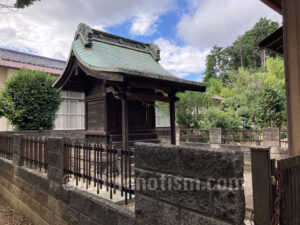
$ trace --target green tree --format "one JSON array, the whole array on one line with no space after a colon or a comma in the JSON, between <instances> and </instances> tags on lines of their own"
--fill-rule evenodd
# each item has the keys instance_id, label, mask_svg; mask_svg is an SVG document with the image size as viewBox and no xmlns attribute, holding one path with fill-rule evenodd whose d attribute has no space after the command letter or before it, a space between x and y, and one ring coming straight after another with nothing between
<instances>
[{"instance_id":1,"label":"green tree","mask_svg":"<svg viewBox=\"0 0 300 225\"><path fill-rule=\"evenodd\" d=\"M248 31L237 39L232 45L231 63L234 69L238 69L240 67L253 68L257 68L264 65L266 60L266 56L273 55L269 52L260 49L257 45L257 43L266 37L275 30L279 28L278 22L275 22L266 18L261 18L254 26L251 30Z\"/></svg>"},{"instance_id":2,"label":"green tree","mask_svg":"<svg viewBox=\"0 0 300 225\"><path fill-rule=\"evenodd\" d=\"M193 92L188 91L184 93L180 93L177 95L180 99L176 104L176 105L177 122L181 129L182 128L198 128L202 127L204 112L206 112L208 108L212 105L212 100L211 96L205 93Z\"/></svg>"},{"instance_id":3,"label":"green tree","mask_svg":"<svg viewBox=\"0 0 300 225\"><path fill-rule=\"evenodd\" d=\"M41 71L31 71L23 69L16 72L5 84L5 88L1 91L2 100L0 103L0 111L5 112L0 116L5 116L17 130L41 130L52 129L56 111L57 111L61 102L60 93L55 89L51 87L56 78Z\"/></svg>"},{"instance_id":4,"label":"green tree","mask_svg":"<svg viewBox=\"0 0 300 225\"><path fill-rule=\"evenodd\" d=\"M259 95L257 108L256 115L256 123L262 127L278 127L280 128L285 124L286 120L285 94L280 87L276 86L265 85L261 91Z\"/></svg>"},{"instance_id":5,"label":"green tree","mask_svg":"<svg viewBox=\"0 0 300 225\"><path fill-rule=\"evenodd\" d=\"M5 98L1 92L0 95L0 118L3 117L9 118L10 117L14 117L18 116L20 112L16 110L15 111L15 106L13 102L10 97Z\"/></svg>"},{"instance_id":6,"label":"green tree","mask_svg":"<svg viewBox=\"0 0 300 225\"><path fill-rule=\"evenodd\" d=\"M239 128L241 125L241 119L236 112L232 111L227 112L214 109L210 109L205 115L205 119L204 124L205 122L204 128L219 128L230 129Z\"/></svg>"},{"instance_id":7,"label":"green tree","mask_svg":"<svg viewBox=\"0 0 300 225\"><path fill-rule=\"evenodd\" d=\"M207 92L214 96L220 96L223 89L223 85L222 81L219 80L214 78L211 78L209 81L209 85L211 85L207 88Z\"/></svg>"},{"instance_id":8,"label":"green tree","mask_svg":"<svg viewBox=\"0 0 300 225\"><path fill-rule=\"evenodd\" d=\"M233 43L233 44L225 48L214 46L211 51L207 56L206 61L206 69L203 80L204 82L208 82L210 78L218 78L225 84L230 83L229 74L232 71L237 71L241 67L246 68L250 70L255 70L262 66L265 69L266 60L268 56L275 56L274 54L258 48L257 43L267 36L279 27L278 23L271 20L265 18L261 18L254 26L254 27L237 38Z\"/></svg>"},{"instance_id":9,"label":"green tree","mask_svg":"<svg viewBox=\"0 0 300 225\"><path fill-rule=\"evenodd\" d=\"M269 76L274 76L279 79L283 79L285 78L285 74L284 61L282 57L277 56L277 57L274 58L270 57L267 59L266 64L267 72Z\"/></svg>"},{"instance_id":10,"label":"green tree","mask_svg":"<svg viewBox=\"0 0 300 225\"><path fill-rule=\"evenodd\" d=\"M17 0L14 6L17 8L24 8L29 6L33 4L35 2L40 0Z\"/></svg>"},{"instance_id":11,"label":"green tree","mask_svg":"<svg viewBox=\"0 0 300 225\"><path fill-rule=\"evenodd\" d=\"M218 78L219 75L222 69L222 57L223 59L222 52L222 47L219 47L215 45L212 49L209 55L207 56L206 61L206 70L204 74L203 81L205 82L209 82L209 80L213 78L214 79Z\"/></svg>"}]
</instances>

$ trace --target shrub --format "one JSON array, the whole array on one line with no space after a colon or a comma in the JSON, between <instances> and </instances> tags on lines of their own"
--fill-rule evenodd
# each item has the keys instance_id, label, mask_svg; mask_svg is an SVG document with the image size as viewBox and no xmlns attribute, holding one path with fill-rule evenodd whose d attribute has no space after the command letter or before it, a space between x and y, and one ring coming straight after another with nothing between
<instances>
[{"instance_id":1,"label":"shrub","mask_svg":"<svg viewBox=\"0 0 300 225\"><path fill-rule=\"evenodd\" d=\"M213 109L214 110L210 110L206 113L205 117L206 123L205 121L206 127L207 128L222 128L226 129L240 128L241 124L241 118L233 111L227 112L215 110Z\"/></svg>"},{"instance_id":2,"label":"shrub","mask_svg":"<svg viewBox=\"0 0 300 225\"><path fill-rule=\"evenodd\" d=\"M6 101L0 101L0 108L3 109L9 108L10 110L2 110L4 115L17 130L45 130L53 128L55 118L55 114L58 109L61 102L60 94L52 85L55 80L55 77L40 71L31 71L23 69L16 72L5 84L5 88L3 89L1 94ZM10 109L14 105L14 110Z\"/></svg>"}]
</instances>

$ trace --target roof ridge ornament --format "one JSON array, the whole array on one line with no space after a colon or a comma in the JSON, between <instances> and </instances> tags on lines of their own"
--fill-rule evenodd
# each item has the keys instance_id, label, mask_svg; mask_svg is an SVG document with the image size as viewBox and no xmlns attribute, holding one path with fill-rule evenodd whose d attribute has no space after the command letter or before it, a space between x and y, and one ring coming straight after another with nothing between
<instances>
[{"instance_id":1,"label":"roof ridge ornament","mask_svg":"<svg viewBox=\"0 0 300 225\"><path fill-rule=\"evenodd\" d=\"M149 47L150 53L155 60L155 61L159 62L157 61L160 61L161 57L160 59L160 48L158 47L159 46L153 43L147 43Z\"/></svg>"},{"instance_id":2,"label":"roof ridge ornament","mask_svg":"<svg viewBox=\"0 0 300 225\"><path fill-rule=\"evenodd\" d=\"M83 23L80 23L76 32L75 39L75 40L79 38L80 38L82 42L85 47L92 47L93 30L87 25Z\"/></svg>"}]
</instances>

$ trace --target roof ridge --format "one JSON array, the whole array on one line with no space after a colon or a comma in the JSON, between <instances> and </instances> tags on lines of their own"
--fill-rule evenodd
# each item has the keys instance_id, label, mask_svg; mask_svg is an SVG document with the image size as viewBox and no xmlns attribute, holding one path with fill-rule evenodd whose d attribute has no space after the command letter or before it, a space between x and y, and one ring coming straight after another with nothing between
<instances>
[{"instance_id":1,"label":"roof ridge","mask_svg":"<svg viewBox=\"0 0 300 225\"><path fill-rule=\"evenodd\" d=\"M28 53L23 52L9 49L3 48L0 47L0 50L6 51L14 53L16 53L24 55L31 56L43 59L46 59L59 62L63 62L66 63L66 61L64 60L56 59L48 57L46 57L34 54Z\"/></svg>"},{"instance_id":2,"label":"roof ridge","mask_svg":"<svg viewBox=\"0 0 300 225\"><path fill-rule=\"evenodd\" d=\"M98 30L94 29L83 23L80 23L77 30L75 34L75 38L73 39L80 39L85 47L90 48L93 44L93 40L103 42L107 42L120 47L129 47L134 50L143 50L147 52L158 62L160 59L160 50L158 46L156 44L152 43L146 43L134 40L128 38L113 34Z\"/></svg>"}]
</instances>

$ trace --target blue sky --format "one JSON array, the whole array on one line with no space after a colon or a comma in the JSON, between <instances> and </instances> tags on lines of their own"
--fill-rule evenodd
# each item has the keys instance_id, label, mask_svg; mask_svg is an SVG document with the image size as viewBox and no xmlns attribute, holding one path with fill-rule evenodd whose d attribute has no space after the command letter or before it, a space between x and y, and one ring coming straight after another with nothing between
<instances>
[{"instance_id":1,"label":"blue sky","mask_svg":"<svg viewBox=\"0 0 300 225\"><path fill-rule=\"evenodd\" d=\"M87 1L81 0L42 0L27 9L9 13L0 12L0 46L50 57L62 59L67 59L72 41L78 24L82 21L94 28L143 42L155 42L161 49L161 65L175 75L190 80L200 81L205 70L205 59L211 48L215 44L222 46L226 46L233 42L237 36L242 34L249 29L262 17L266 17L281 22L281 16L267 7L259 0L146 0L91 0ZM14 0L5 0L13 4Z\"/></svg>"}]
</instances>

